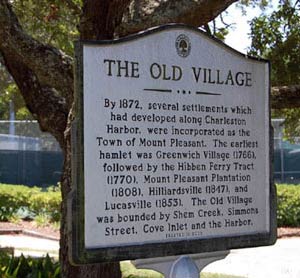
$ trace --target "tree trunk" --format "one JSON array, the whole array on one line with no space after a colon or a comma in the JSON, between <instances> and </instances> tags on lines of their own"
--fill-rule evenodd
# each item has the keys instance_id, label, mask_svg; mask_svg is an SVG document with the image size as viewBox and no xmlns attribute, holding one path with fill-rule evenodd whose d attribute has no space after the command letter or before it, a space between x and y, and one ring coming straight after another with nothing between
<instances>
[{"instance_id":1,"label":"tree trunk","mask_svg":"<svg viewBox=\"0 0 300 278\"><path fill-rule=\"evenodd\" d=\"M109 278L120 278L121 274L119 262L100 264L92 264L80 266L72 266L69 261L68 255L69 251L69 227L67 225L67 198L72 186L71 173L71 125L73 120L76 115L73 114L73 104L69 114L67 127L65 131L65 153L64 167L62 179L62 212L60 248L60 260L62 263L62 277L79 278L94 278L98 277ZM115 27L120 24L124 12L127 8L131 0L118 0L102 1L88 0L84 2L81 23L79 27L80 31L80 38L84 40L90 40L113 39Z\"/></svg>"},{"instance_id":2,"label":"tree trunk","mask_svg":"<svg viewBox=\"0 0 300 278\"><path fill-rule=\"evenodd\" d=\"M0 54L3 58L3 62L16 82L22 94L29 109L39 122L41 129L50 133L55 136L62 148L65 157L62 181L62 216L61 227L60 256L62 268L62 277L77 278L94 278L98 277L117 278L121 277L119 263L85 265L81 266L71 266L68 257L70 231L67 226L67 197L72 187L71 174L71 137L70 128L73 117L73 89L72 58L51 46L40 43L25 33L12 9L10 0L0 0ZM236 0L218 0L214 1L206 0L84 0L83 11L79 28L81 35L81 39L92 40L111 39L117 36L122 36L158 25L172 22L189 24L196 26L204 25L214 18ZM278 101L273 105L281 106L289 97L281 98L285 91L281 89L276 94ZM298 99L299 87L295 87L294 96ZM299 105L294 99L290 104Z\"/></svg>"},{"instance_id":3,"label":"tree trunk","mask_svg":"<svg viewBox=\"0 0 300 278\"><path fill-rule=\"evenodd\" d=\"M69 228L67 225L67 198L72 186L71 175L71 131L70 127L73 119L73 109L71 109L69 116L68 124L67 128L65 132L65 145L66 143L65 154L64 167L62 179L62 213L61 226L60 253L60 257L61 265L62 277L75 278L99 278L97 277L106 278L121 278L120 266L118 262L114 263L104 264L92 264L79 266L75 266L71 265L68 257L69 251Z\"/></svg>"},{"instance_id":4,"label":"tree trunk","mask_svg":"<svg viewBox=\"0 0 300 278\"><path fill-rule=\"evenodd\" d=\"M271 108L276 109L287 109L300 108L300 85L290 85L288 86L284 86L272 87L271 92Z\"/></svg>"}]
</instances>

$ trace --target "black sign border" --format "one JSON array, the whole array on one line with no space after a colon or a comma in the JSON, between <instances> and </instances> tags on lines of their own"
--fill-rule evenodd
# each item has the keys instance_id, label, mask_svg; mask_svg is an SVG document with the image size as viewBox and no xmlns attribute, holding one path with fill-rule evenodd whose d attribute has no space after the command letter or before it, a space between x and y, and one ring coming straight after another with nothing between
<instances>
[{"instance_id":1,"label":"black sign border","mask_svg":"<svg viewBox=\"0 0 300 278\"><path fill-rule=\"evenodd\" d=\"M71 138L72 142L71 150L72 152L72 190L69 194L68 199L68 211L69 251L69 257L72 264L77 265L82 264L97 263L159 257L219 251L242 248L271 245L275 243L277 238L276 207L276 190L273 180L273 169L272 165L273 157L273 130L271 126L271 117L269 115L270 137L270 194L270 233L264 233L234 236L184 240L161 243L151 243L130 245L114 247L89 249L85 248L84 241L84 158L83 109L84 105L83 100L83 45L99 45L116 44L133 40L169 29L174 29L191 30L205 36L231 51L245 58L267 63L270 76L270 62L267 60L247 56L233 49L217 39L194 27L182 24L169 24L160 26L123 38L114 40L94 41L75 41L75 119L72 124ZM269 83L269 113L270 115L270 81Z\"/></svg>"}]
</instances>

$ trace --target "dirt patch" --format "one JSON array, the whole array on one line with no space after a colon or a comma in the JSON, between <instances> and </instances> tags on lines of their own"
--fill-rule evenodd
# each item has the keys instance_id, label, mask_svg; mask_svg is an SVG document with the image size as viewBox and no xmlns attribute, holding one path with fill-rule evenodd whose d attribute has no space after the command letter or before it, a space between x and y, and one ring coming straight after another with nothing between
<instances>
[{"instance_id":1,"label":"dirt patch","mask_svg":"<svg viewBox=\"0 0 300 278\"><path fill-rule=\"evenodd\" d=\"M277 231L278 235L278 238L296 237L300 237L300 227L293 228L289 227L280 227L280 229L279 227Z\"/></svg>"},{"instance_id":2,"label":"dirt patch","mask_svg":"<svg viewBox=\"0 0 300 278\"><path fill-rule=\"evenodd\" d=\"M54 227L50 225L42 226L37 225L34 221L18 221L17 223L5 222L0 222L0 232L10 231L12 234L14 230L17 234L23 231L29 231L37 233L41 235L47 236L59 239L59 229Z\"/></svg>"}]
</instances>

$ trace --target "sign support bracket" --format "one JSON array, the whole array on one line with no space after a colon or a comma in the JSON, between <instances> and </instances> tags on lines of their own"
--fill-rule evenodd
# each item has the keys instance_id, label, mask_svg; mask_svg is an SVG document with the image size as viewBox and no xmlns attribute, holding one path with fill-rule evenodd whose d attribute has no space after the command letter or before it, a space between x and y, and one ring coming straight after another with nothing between
<instances>
[{"instance_id":1,"label":"sign support bracket","mask_svg":"<svg viewBox=\"0 0 300 278\"><path fill-rule=\"evenodd\" d=\"M143 259L132 261L136 268L151 269L159 272L163 274L167 278L183 278L181 277L190 278L199 278L199 275L203 269L205 267L209 264L214 262L218 260L224 259L229 253L229 251L221 251L217 252L210 252L198 254L178 256L160 257L159 258Z\"/></svg>"}]
</instances>

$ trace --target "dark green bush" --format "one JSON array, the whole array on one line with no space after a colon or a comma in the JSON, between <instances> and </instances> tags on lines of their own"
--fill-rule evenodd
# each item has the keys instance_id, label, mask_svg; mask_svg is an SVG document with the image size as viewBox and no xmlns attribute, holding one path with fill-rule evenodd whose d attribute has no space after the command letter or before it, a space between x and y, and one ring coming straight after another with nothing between
<instances>
[{"instance_id":1,"label":"dark green bush","mask_svg":"<svg viewBox=\"0 0 300 278\"><path fill-rule=\"evenodd\" d=\"M6 259L0 261L0 277L3 278L57 278L61 277L60 271L60 267L59 262L53 261L48 255L44 258L35 258L25 257L22 255L19 257L10 256L4 252L0 250L0 258L3 257Z\"/></svg>"},{"instance_id":2,"label":"dark green bush","mask_svg":"<svg viewBox=\"0 0 300 278\"><path fill-rule=\"evenodd\" d=\"M277 185L277 221L279 227L296 227L300 226L300 185L282 184Z\"/></svg>"},{"instance_id":3,"label":"dark green bush","mask_svg":"<svg viewBox=\"0 0 300 278\"><path fill-rule=\"evenodd\" d=\"M4 184L0 184L0 220L2 221L6 221L13 217L19 210L28 206L29 199L33 189L31 189L27 188L29 187Z\"/></svg>"},{"instance_id":4,"label":"dark green bush","mask_svg":"<svg viewBox=\"0 0 300 278\"><path fill-rule=\"evenodd\" d=\"M53 187L46 190L36 187L31 187L20 185L0 184L0 221L8 221L18 214L21 218L26 217L33 218L38 215L45 215L51 220L49 221L55 222L60 220L60 215L61 195L59 191L54 191Z\"/></svg>"},{"instance_id":5,"label":"dark green bush","mask_svg":"<svg viewBox=\"0 0 300 278\"><path fill-rule=\"evenodd\" d=\"M50 219L52 221L56 222L60 220L60 212L61 196L59 192L39 192L41 193L34 194L31 198L29 208L35 215L41 215L39 214L47 215Z\"/></svg>"},{"instance_id":6,"label":"dark green bush","mask_svg":"<svg viewBox=\"0 0 300 278\"><path fill-rule=\"evenodd\" d=\"M60 220L60 215L61 195L59 190L55 187L48 188L48 190L42 190L41 188L16 185L0 184L0 221L6 221L18 213L20 214L20 210L27 212L23 215L35 217L37 215L46 215L51 221L55 222ZM300 185L280 184L277 187L277 219L279 227L286 226L295 227L300 225Z\"/></svg>"}]
</instances>

